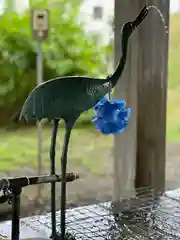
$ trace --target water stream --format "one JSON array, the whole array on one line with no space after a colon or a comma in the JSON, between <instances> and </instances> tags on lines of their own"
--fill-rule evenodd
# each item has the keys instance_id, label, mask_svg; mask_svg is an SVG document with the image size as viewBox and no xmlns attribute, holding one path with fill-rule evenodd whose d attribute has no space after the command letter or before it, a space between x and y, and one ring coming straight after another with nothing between
<instances>
[{"instance_id":1,"label":"water stream","mask_svg":"<svg viewBox=\"0 0 180 240\"><path fill-rule=\"evenodd\" d=\"M161 11L157 6L153 5L150 5L146 8L149 10L150 9L154 9L158 14L159 15L162 22L164 29L164 31L167 35L169 31L168 29L168 26L167 25L164 17Z\"/></svg>"}]
</instances>

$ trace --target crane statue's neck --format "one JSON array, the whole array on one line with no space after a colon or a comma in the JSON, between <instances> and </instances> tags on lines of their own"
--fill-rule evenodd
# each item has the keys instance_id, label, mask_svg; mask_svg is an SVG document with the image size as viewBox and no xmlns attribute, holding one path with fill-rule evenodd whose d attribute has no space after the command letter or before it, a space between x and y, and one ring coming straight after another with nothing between
<instances>
[{"instance_id":1,"label":"crane statue's neck","mask_svg":"<svg viewBox=\"0 0 180 240\"><path fill-rule=\"evenodd\" d=\"M122 35L121 46L122 51L122 55L118 64L114 72L115 73L113 73L109 76L108 76L107 80L111 83L111 87L114 88L118 81L124 69L126 63L128 47L128 42L129 38L123 33Z\"/></svg>"}]
</instances>

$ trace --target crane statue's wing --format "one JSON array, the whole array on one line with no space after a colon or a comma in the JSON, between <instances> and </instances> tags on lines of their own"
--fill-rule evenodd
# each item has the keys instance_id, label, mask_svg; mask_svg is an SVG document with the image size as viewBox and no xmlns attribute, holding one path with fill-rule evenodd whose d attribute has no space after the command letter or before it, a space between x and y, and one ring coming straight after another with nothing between
<instances>
[{"instance_id":1,"label":"crane statue's wing","mask_svg":"<svg viewBox=\"0 0 180 240\"><path fill-rule=\"evenodd\" d=\"M40 120L46 118L49 120L57 118L57 119L79 115L84 111L92 107L97 102L94 98L97 87L103 84L96 84L101 82L97 80L84 77L67 77L65 78L60 78L48 81L36 87L30 94L24 104L20 115L20 119L23 118L27 121L30 120Z\"/></svg>"}]
</instances>

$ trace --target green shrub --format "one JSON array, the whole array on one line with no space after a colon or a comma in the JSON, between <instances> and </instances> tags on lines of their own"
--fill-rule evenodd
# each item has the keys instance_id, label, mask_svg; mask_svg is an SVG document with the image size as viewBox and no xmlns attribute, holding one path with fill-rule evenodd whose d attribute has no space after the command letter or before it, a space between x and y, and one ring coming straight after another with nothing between
<instances>
[{"instance_id":1,"label":"green shrub","mask_svg":"<svg viewBox=\"0 0 180 240\"><path fill-rule=\"evenodd\" d=\"M79 2L74 0L70 2L65 0L57 0L59 1L54 1L52 5L48 7L50 11L50 28L49 39L42 44L44 56L44 81L57 76L78 75L98 76L107 74L104 58L107 47L105 46L99 46L90 34L85 33L83 25L79 24L77 18L79 10ZM11 115L16 110L20 108L29 93L36 84L36 42L32 40L30 24L30 15L29 11L21 15L7 11L2 15L0 17L0 61L1 68L0 75L0 100L1 122ZM41 6L42 2L43 2L43 7L47 7L45 1L31 1L34 3L37 2L36 7Z\"/></svg>"}]
</instances>

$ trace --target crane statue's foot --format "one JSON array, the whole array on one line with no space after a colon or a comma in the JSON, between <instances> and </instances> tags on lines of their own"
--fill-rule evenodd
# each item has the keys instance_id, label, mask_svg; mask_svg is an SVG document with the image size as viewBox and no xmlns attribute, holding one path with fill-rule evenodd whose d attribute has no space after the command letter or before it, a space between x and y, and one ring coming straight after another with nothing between
<instances>
[{"instance_id":1,"label":"crane statue's foot","mask_svg":"<svg viewBox=\"0 0 180 240\"><path fill-rule=\"evenodd\" d=\"M64 240L77 240L72 234L68 233L66 233L65 238ZM61 238L61 240L62 240L62 239Z\"/></svg>"},{"instance_id":2,"label":"crane statue's foot","mask_svg":"<svg viewBox=\"0 0 180 240\"><path fill-rule=\"evenodd\" d=\"M68 233L66 233L65 238L63 240L77 240L72 234ZM61 235L57 233L56 236L55 235L52 239L52 235L50 238L53 240L62 240L62 237Z\"/></svg>"},{"instance_id":3,"label":"crane statue's foot","mask_svg":"<svg viewBox=\"0 0 180 240\"><path fill-rule=\"evenodd\" d=\"M60 236L57 232L56 234L53 234L53 237L51 234L50 239L55 240L60 240Z\"/></svg>"}]
</instances>

